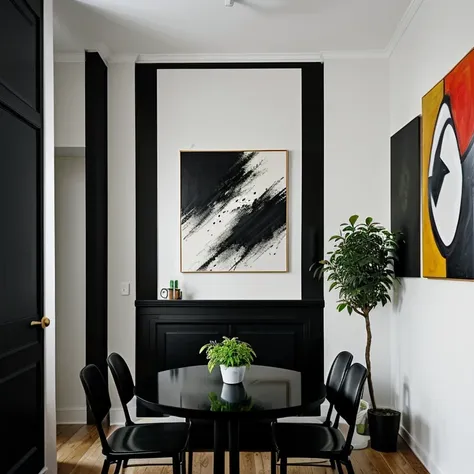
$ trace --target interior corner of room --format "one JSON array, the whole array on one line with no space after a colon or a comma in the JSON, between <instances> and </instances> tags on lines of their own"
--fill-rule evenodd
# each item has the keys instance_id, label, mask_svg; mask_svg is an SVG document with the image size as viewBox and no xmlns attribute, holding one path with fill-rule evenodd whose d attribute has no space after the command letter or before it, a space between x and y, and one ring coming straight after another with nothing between
<instances>
[{"instance_id":1,"label":"interior corner of room","mask_svg":"<svg viewBox=\"0 0 474 474\"><path fill-rule=\"evenodd\" d=\"M134 467L116 459L104 467L94 415L79 375L84 366L97 366L109 390L111 405L104 424L106 434L131 425L106 358L113 352L121 355L130 369L136 397L127 403L132 422L147 424L188 420L177 415L165 417L140 395L157 391L160 377L174 387L187 370L189 384L205 378L225 407L219 366L207 376L205 355L198 351L205 343L235 337L250 344L258 356L246 377L255 390L253 403L258 411L258 382L268 383L276 400L290 406L298 396L319 398L313 410L297 412L286 422L315 425L333 409L328 397L318 396L340 354L349 351L352 363L367 367L367 314L350 314L327 278L314 278L313 271L338 242L329 240L351 216L370 216L390 231L402 231L403 239L395 269L401 280L389 292L392 300L371 310L371 372L378 406L400 412L398 453L383 453L371 448L349 450L353 465L332 463L320 472L424 473L445 474L470 472L469 447L474 431L466 412L474 386L469 365L471 290L474 278L474 249L471 165L474 161L474 64L473 1L461 0L340 1L282 0L207 0L110 2L99 0L6 0L0 7L0 41L13 45L0 52L0 144L5 148L0 193L6 223L2 258L6 271L0 291L0 397L1 412L11 432L5 464L11 474L123 471L137 473L186 471L184 456L172 467ZM278 427L272 424L273 447L240 458L241 473L274 473L274 462L286 474L286 458L275 450ZM194 472L213 472L212 448L187 457ZM183 396L179 406L215 404L212 392L201 400ZM235 426L230 420L225 436L230 448ZM288 465L291 472L299 474L316 468ZM367 385L361 397L368 406L374 404ZM352 426L342 421L340 430L346 437ZM237 428L251 440L261 435ZM333 429L336 417L329 414L327 428ZM267 219L273 223L265 228L257 225ZM225 460L237 467L230 453Z\"/></svg>"}]
</instances>

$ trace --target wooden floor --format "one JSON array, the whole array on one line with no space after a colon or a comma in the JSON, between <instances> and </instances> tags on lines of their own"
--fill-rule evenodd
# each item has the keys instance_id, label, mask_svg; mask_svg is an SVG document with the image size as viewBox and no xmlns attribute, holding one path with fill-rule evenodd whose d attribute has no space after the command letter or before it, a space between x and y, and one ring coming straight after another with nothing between
<instances>
[{"instance_id":1,"label":"wooden floor","mask_svg":"<svg viewBox=\"0 0 474 474\"><path fill-rule=\"evenodd\" d=\"M100 474L103 461L100 442L95 428L90 426L76 425L58 425L57 430L57 448L58 470L59 474ZM352 460L356 474L427 474L429 473L401 439L400 442L399 451L395 453L381 453L368 449L353 452ZM241 474L270 474L270 459L268 453L242 453L241 458ZM212 474L212 454L206 453L196 453L194 457L193 474ZM131 465L123 471L127 474L171 474L171 466L145 466L135 467ZM301 467L289 467L288 474L335 474L330 468ZM112 466L109 473L113 473Z\"/></svg>"}]
</instances>

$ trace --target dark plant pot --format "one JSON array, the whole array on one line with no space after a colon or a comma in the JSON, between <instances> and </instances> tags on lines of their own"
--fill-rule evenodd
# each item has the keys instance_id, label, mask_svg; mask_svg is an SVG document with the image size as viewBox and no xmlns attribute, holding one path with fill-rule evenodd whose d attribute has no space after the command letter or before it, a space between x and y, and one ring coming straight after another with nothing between
<instances>
[{"instance_id":1,"label":"dark plant pot","mask_svg":"<svg viewBox=\"0 0 474 474\"><path fill-rule=\"evenodd\" d=\"M384 452L397 452L398 435L400 425L401 413L397 411L389 409L370 409L368 412L369 428L371 440L371 446L374 450Z\"/></svg>"}]
</instances>

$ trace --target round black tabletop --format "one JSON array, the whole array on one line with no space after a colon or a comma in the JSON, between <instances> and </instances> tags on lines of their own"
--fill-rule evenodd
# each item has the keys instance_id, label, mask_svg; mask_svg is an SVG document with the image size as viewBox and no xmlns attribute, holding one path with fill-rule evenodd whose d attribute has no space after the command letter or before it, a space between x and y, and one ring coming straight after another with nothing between
<instances>
[{"instance_id":1,"label":"round black tabletop","mask_svg":"<svg viewBox=\"0 0 474 474\"><path fill-rule=\"evenodd\" d=\"M324 383L317 384L309 397L303 397L301 372L271 367L254 365L246 371L243 383L235 385L223 384L219 366L210 374L206 365L167 370L157 374L157 384L137 390L136 396L147 408L159 413L187 418L208 419L223 419L237 418L264 419L294 416L319 407L327 396Z\"/></svg>"}]
</instances>

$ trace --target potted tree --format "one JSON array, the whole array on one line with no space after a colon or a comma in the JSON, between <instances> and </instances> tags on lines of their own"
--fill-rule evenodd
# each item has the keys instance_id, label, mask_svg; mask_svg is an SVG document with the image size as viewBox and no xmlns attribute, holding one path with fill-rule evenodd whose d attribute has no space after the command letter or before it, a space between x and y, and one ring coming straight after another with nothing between
<instances>
[{"instance_id":1,"label":"potted tree","mask_svg":"<svg viewBox=\"0 0 474 474\"><path fill-rule=\"evenodd\" d=\"M390 294L396 277L393 268L396 257L399 234L390 232L370 217L363 222L358 223L358 215L352 215L347 223L341 224L340 233L329 238L334 244L334 251L328 252L328 260L323 260L311 268L315 277L326 273L330 291L339 290L339 298L337 309L340 312L347 310L349 314L356 313L364 318L366 333L366 344L365 357L368 374L367 382L372 406L368 413L371 444L374 449L387 452L396 451L401 413L395 410L377 407L373 386L371 366L371 351L372 335L370 318L372 310L380 304L384 306L391 301Z\"/></svg>"},{"instance_id":2,"label":"potted tree","mask_svg":"<svg viewBox=\"0 0 474 474\"><path fill-rule=\"evenodd\" d=\"M215 366L219 365L224 383L229 384L237 384L243 381L246 369L249 368L256 355L250 344L239 340L237 337L232 338L228 338L224 336L221 342L212 341L205 345L200 349L199 353L206 352L206 357L208 360L208 368L211 373Z\"/></svg>"}]
</instances>

